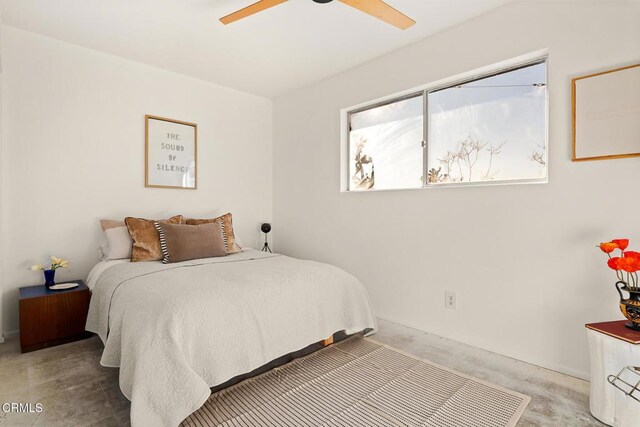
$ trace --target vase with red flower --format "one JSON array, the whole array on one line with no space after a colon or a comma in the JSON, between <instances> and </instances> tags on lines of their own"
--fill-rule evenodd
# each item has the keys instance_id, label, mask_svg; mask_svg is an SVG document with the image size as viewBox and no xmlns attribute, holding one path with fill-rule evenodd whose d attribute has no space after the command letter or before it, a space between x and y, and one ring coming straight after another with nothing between
<instances>
[{"instance_id":1,"label":"vase with red flower","mask_svg":"<svg viewBox=\"0 0 640 427\"><path fill-rule=\"evenodd\" d=\"M640 252L628 251L629 239L616 239L609 242L604 242L599 245L600 249L608 255L607 265L616 272L616 276L618 280L615 285L620 297L620 309L622 313L630 322L624 324L628 328L640 331L640 284L638 278L638 271L640 271ZM620 250L620 256L612 256L613 252ZM628 293L628 297L625 299L624 292Z\"/></svg>"},{"instance_id":2,"label":"vase with red flower","mask_svg":"<svg viewBox=\"0 0 640 427\"><path fill-rule=\"evenodd\" d=\"M625 326L635 330L640 331L640 290L632 290L628 287L627 287L625 282L620 281L615 284L620 297L620 309L622 313L630 322L626 323ZM628 298L624 298L623 291L628 292L629 296Z\"/></svg>"}]
</instances>

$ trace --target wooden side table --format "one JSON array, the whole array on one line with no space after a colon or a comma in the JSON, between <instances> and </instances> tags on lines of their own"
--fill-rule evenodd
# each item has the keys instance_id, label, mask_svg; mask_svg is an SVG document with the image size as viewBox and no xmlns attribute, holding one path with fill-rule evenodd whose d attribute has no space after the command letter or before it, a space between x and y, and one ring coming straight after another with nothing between
<instances>
[{"instance_id":1,"label":"wooden side table","mask_svg":"<svg viewBox=\"0 0 640 427\"><path fill-rule=\"evenodd\" d=\"M590 355L590 411L593 416L607 425L619 427L637 427L640 422L640 403L628 396L623 392L617 389L607 381L608 375L617 375L625 366L640 366L640 333L625 327L626 320L612 322L594 323L585 325L587 329Z\"/></svg>"},{"instance_id":2,"label":"wooden side table","mask_svg":"<svg viewBox=\"0 0 640 427\"><path fill-rule=\"evenodd\" d=\"M23 353L87 338L92 335L85 328L90 298L90 291L82 280L72 280L67 283L75 282L80 283L78 287L66 290L49 290L43 285L19 288L20 341L22 354Z\"/></svg>"}]
</instances>

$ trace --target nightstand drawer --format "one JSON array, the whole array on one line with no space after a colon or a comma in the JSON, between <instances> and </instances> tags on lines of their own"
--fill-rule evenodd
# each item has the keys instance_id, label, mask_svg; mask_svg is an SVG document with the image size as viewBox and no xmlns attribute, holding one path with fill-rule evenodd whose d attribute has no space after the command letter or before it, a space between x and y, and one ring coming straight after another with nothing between
<instances>
[{"instance_id":1,"label":"nightstand drawer","mask_svg":"<svg viewBox=\"0 0 640 427\"><path fill-rule=\"evenodd\" d=\"M80 287L65 291L48 291L44 286L25 288L21 288L21 297L19 302L20 320L20 338L22 353L73 341L90 336L85 330L86 321L90 299L90 291L80 280Z\"/></svg>"}]
</instances>

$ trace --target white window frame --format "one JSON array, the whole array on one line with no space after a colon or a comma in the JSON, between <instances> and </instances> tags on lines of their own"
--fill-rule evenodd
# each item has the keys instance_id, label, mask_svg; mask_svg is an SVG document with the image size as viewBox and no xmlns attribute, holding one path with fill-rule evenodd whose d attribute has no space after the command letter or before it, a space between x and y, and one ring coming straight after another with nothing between
<instances>
[{"instance_id":1,"label":"white window frame","mask_svg":"<svg viewBox=\"0 0 640 427\"><path fill-rule=\"evenodd\" d=\"M519 184L543 184L548 183L549 166L549 97L548 70L549 60L547 51L543 50L515 58L425 85L341 110L341 167L340 192L365 193L381 191L416 190L457 187L510 185ZM429 121L428 98L429 93L438 91L534 65L540 63L546 63L545 120L545 140L546 152L545 173L543 178L488 181L441 183L435 184L428 183L429 130L428 125ZM374 189L358 191L349 189L350 177L350 119L353 114L419 96L423 96L423 139L421 143L423 151L423 172L422 187L383 189Z\"/></svg>"}]
</instances>

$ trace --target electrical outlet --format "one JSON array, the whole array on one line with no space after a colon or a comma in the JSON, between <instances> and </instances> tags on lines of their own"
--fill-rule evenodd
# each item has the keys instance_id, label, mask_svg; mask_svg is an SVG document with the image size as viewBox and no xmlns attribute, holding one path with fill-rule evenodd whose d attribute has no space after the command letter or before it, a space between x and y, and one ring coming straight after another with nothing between
<instances>
[{"instance_id":1,"label":"electrical outlet","mask_svg":"<svg viewBox=\"0 0 640 427\"><path fill-rule=\"evenodd\" d=\"M445 308L451 309L455 310L457 302L456 293L451 291L445 291Z\"/></svg>"}]
</instances>

